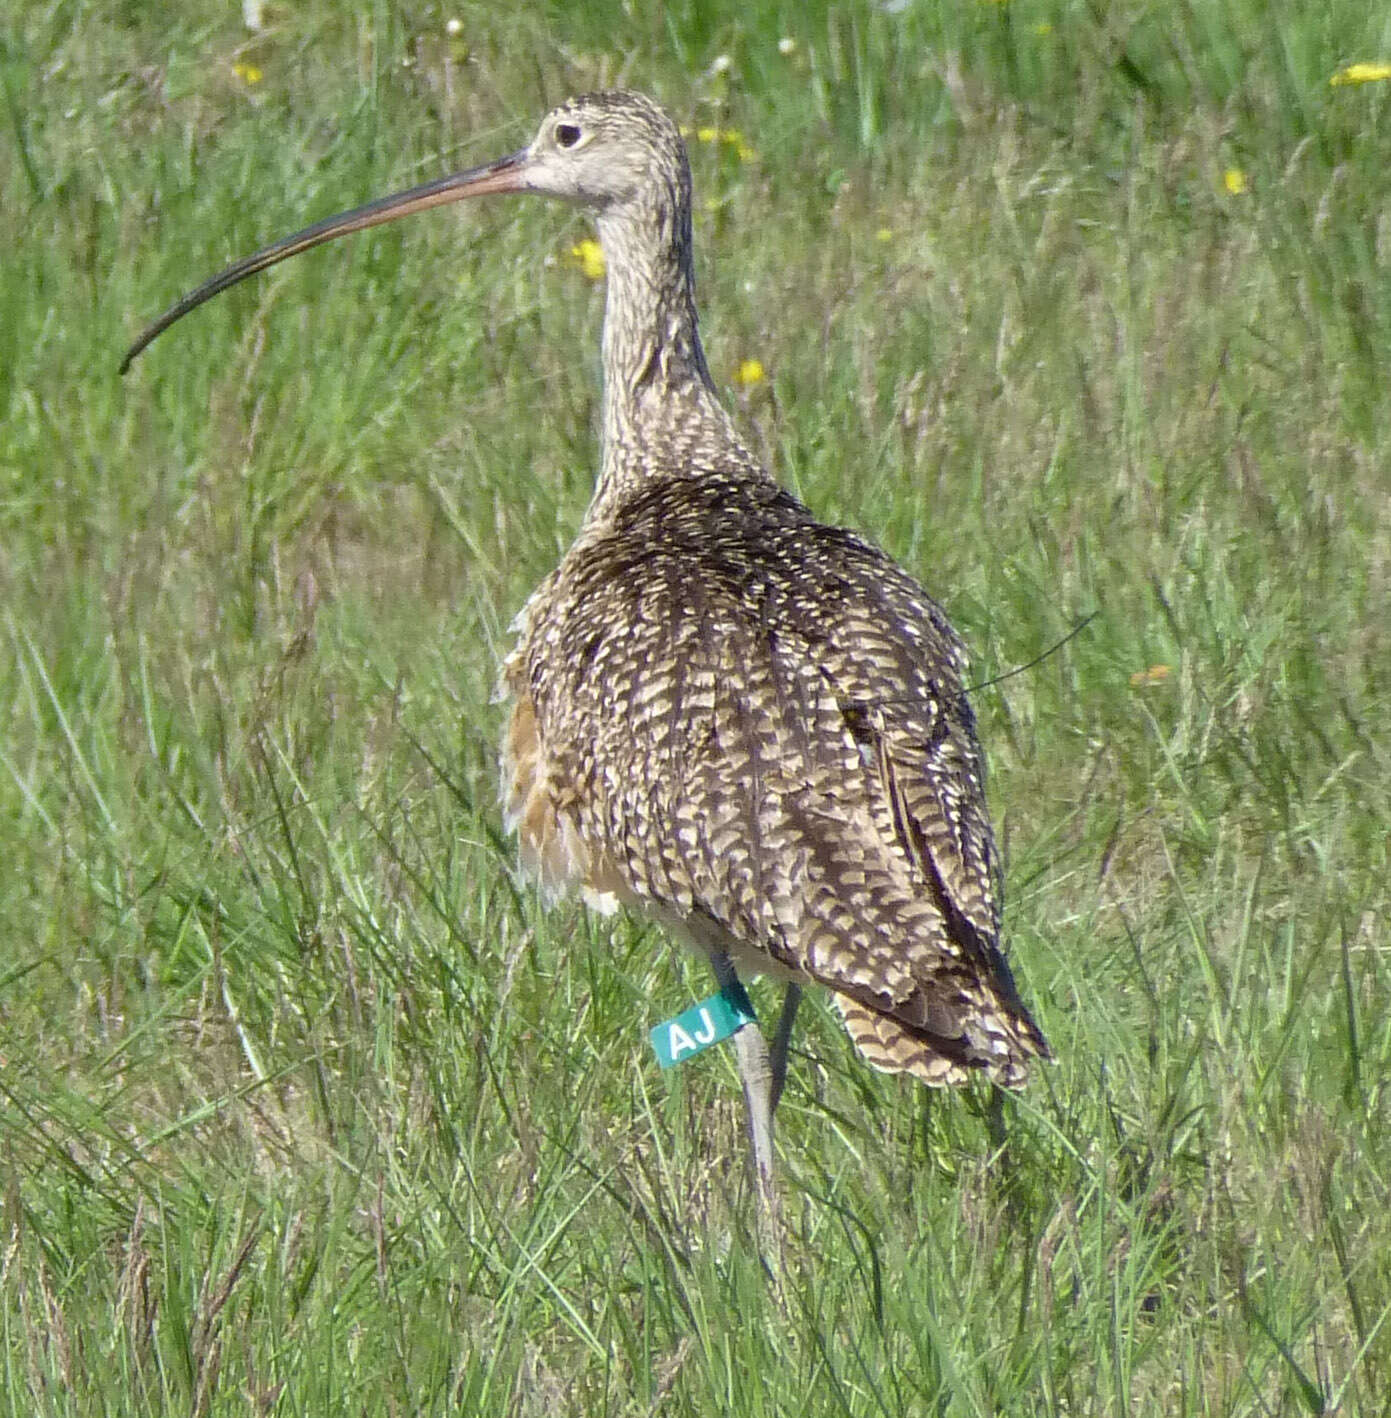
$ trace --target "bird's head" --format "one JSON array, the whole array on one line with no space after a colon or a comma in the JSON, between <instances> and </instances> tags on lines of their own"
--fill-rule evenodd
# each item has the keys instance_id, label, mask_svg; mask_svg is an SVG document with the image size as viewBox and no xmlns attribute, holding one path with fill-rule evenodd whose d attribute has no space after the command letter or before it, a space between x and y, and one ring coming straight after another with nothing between
<instances>
[{"instance_id":1,"label":"bird's head","mask_svg":"<svg viewBox=\"0 0 1391 1418\"><path fill-rule=\"evenodd\" d=\"M680 183L685 169L685 150L678 128L666 111L643 95L622 90L585 95L563 103L545 117L535 138L523 153L518 184L528 190L566 198L601 212L613 207L641 203L645 196Z\"/></svg>"},{"instance_id":2,"label":"bird's head","mask_svg":"<svg viewBox=\"0 0 1391 1418\"><path fill-rule=\"evenodd\" d=\"M603 226L606 217L628 212L641 215L645 204L670 210L689 201L689 175L680 130L663 108L639 93L610 90L569 100L548 114L528 147L489 164L435 180L323 220L238 261L187 294L142 333L123 359L121 373L152 340L188 312L236 283L279 262L332 239L433 207L486 194L532 192L560 197L595 210Z\"/></svg>"}]
</instances>

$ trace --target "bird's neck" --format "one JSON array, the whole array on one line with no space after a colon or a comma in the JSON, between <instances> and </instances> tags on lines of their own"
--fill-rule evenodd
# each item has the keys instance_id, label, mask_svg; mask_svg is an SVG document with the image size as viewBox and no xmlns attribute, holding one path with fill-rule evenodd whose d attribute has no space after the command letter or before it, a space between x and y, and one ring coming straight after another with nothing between
<instances>
[{"instance_id":1,"label":"bird's neck","mask_svg":"<svg viewBox=\"0 0 1391 1418\"><path fill-rule=\"evenodd\" d=\"M697 330L688 213L678 206L637 218L627 213L601 214L598 225L607 266L607 300L602 344L604 389L601 437L603 460L589 520L604 520L627 498L655 478L697 476L710 462L704 455L730 451L748 455L714 389Z\"/></svg>"}]
</instances>

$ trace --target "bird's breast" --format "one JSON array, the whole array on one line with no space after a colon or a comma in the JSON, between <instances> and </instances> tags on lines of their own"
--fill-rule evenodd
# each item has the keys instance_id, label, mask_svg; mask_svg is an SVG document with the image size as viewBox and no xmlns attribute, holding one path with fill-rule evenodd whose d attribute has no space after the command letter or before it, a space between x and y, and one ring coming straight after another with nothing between
<instances>
[{"instance_id":1,"label":"bird's breast","mask_svg":"<svg viewBox=\"0 0 1391 1418\"><path fill-rule=\"evenodd\" d=\"M580 794L585 790L547 750L529 692L516 693L501 752L501 793L506 827L517 834L521 866L537 883L547 901L578 891L588 905L604 914L612 914L620 904L630 904L631 894L611 864L587 842L581 829Z\"/></svg>"}]
</instances>

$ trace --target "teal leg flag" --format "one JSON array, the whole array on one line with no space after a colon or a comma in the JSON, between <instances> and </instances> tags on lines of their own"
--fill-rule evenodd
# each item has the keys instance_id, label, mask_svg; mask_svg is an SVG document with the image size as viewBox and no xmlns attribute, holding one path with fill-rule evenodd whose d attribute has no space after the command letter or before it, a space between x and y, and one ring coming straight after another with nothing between
<instances>
[{"instance_id":1,"label":"teal leg flag","mask_svg":"<svg viewBox=\"0 0 1391 1418\"><path fill-rule=\"evenodd\" d=\"M735 982L681 1014L657 1025L650 1032L651 1043L662 1068L668 1069L695 1056L709 1047L729 1037L746 1024L757 1022L750 999L741 983Z\"/></svg>"}]
</instances>

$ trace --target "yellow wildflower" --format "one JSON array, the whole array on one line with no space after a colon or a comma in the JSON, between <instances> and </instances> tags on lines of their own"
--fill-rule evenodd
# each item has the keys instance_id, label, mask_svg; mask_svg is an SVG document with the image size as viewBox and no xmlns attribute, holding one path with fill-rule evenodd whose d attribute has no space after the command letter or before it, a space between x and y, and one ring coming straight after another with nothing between
<instances>
[{"instance_id":1,"label":"yellow wildflower","mask_svg":"<svg viewBox=\"0 0 1391 1418\"><path fill-rule=\"evenodd\" d=\"M893 241L895 233L892 228L885 226L877 229L875 233L875 240L881 243L887 243Z\"/></svg>"},{"instance_id":2,"label":"yellow wildflower","mask_svg":"<svg viewBox=\"0 0 1391 1418\"><path fill-rule=\"evenodd\" d=\"M1350 65L1334 74L1329 81L1331 86L1345 86L1391 79L1391 64L1383 62L1358 62Z\"/></svg>"},{"instance_id":3,"label":"yellow wildflower","mask_svg":"<svg viewBox=\"0 0 1391 1418\"><path fill-rule=\"evenodd\" d=\"M1165 664L1156 664L1146 669L1132 674L1129 678L1130 687L1140 688L1162 684L1167 681L1171 673L1170 667Z\"/></svg>"},{"instance_id":4,"label":"yellow wildflower","mask_svg":"<svg viewBox=\"0 0 1391 1418\"><path fill-rule=\"evenodd\" d=\"M1241 195L1248 191L1248 180L1244 171L1237 167L1229 167L1223 174L1223 186L1229 195Z\"/></svg>"},{"instance_id":5,"label":"yellow wildflower","mask_svg":"<svg viewBox=\"0 0 1391 1418\"><path fill-rule=\"evenodd\" d=\"M1041 22L1033 25L1033 33L1039 37L1046 37L1053 33L1054 28L1052 24L1047 22Z\"/></svg>"},{"instance_id":6,"label":"yellow wildflower","mask_svg":"<svg viewBox=\"0 0 1391 1418\"><path fill-rule=\"evenodd\" d=\"M572 262L588 280L597 281L604 279L606 272L606 263L603 251L599 242L591 238L586 238L571 248L569 254Z\"/></svg>"},{"instance_id":7,"label":"yellow wildflower","mask_svg":"<svg viewBox=\"0 0 1391 1418\"><path fill-rule=\"evenodd\" d=\"M263 71L255 65L238 61L232 65L232 71L234 75L248 85L254 85L260 83L263 78Z\"/></svg>"},{"instance_id":8,"label":"yellow wildflower","mask_svg":"<svg viewBox=\"0 0 1391 1418\"><path fill-rule=\"evenodd\" d=\"M753 358L746 358L740 362L735 375L735 383L745 387L749 387L763 382L766 376L764 367L759 359Z\"/></svg>"},{"instance_id":9,"label":"yellow wildflower","mask_svg":"<svg viewBox=\"0 0 1391 1418\"><path fill-rule=\"evenodd\" d=\"M694 130L694 136L701 144L720 144L732 148L741 163L755 160L757 156L756 150L749 144L742 133L735 129L723 129L713 126L703 126ZM684 127L680 130L685 137L692 136L692 129Z\"/></svg>"}]
</instances>

